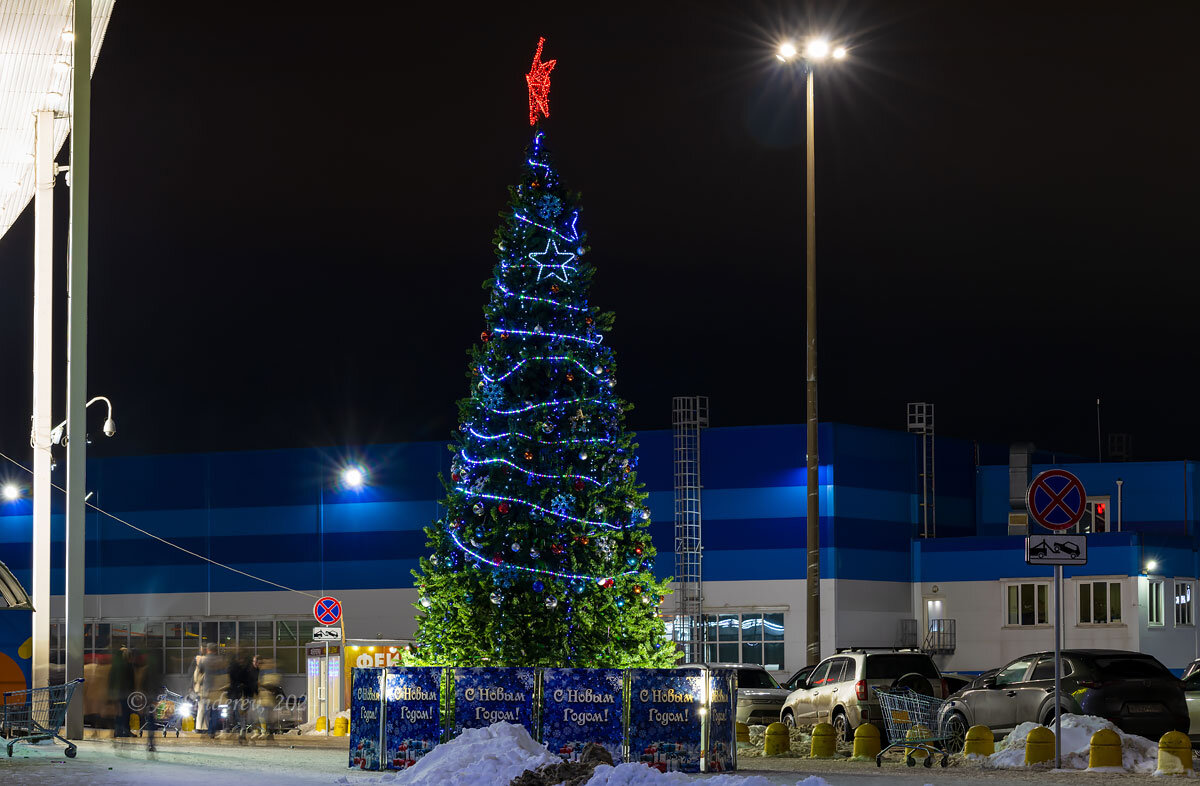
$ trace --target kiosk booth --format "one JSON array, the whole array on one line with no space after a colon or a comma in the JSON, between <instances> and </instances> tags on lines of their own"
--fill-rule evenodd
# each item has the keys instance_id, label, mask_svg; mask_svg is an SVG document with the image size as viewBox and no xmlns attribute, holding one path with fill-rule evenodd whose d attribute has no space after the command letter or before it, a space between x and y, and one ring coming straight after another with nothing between
<instances>
[{"instance_id":1,"label":"kiosk booth","mask_svg":"<svg viewBox=\"0 0 1200 786\"><path fill-rule=\"evenodd\" d=\"M397 667L403 665L403 654L408 640L383 640L351 639L346 641L312 641L306 645L307 675L307 721L312 722L322 716L328 718L327 730L332 731L333 723L332 719L339 712L349 708L351 672L353 667Z\"/></svg>"}]
</instances>

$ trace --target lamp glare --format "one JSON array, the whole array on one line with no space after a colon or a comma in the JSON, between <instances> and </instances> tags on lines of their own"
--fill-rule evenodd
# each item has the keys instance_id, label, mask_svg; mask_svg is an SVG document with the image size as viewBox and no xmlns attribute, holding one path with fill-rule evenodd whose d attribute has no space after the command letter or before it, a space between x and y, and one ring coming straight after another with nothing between
<instances>
[{"instance_id":1,"label":"lamp glare","mask_svg":"<svg viewBox=\"0 0 1200 786\"><path fill-rule=\"evenodd\" d=\"M847 51L844 47L839 47L833 48L832 54L833 58L840 60L845 58Z\"/></svg>"},{"instance_id":2,"label":"lamp glare","mask_svg":"<svg viewBox=\"0 0 1200 786\"><path fill-rule=\"evenodd\" d=\"M785 61L793 57L797 54L797 50L795 46L792 42L785 42L780 47L777 56L781 61Z\"/></svg>"},{"instance_id":3,"label":"lamp glare","mask_svg":"<svg viewBox=\"0 0 1200 786\"><path fill-rule=\"evenodd\" d=\"M364 474L360 468L352 467L344 470L342 474L343 483L349 488L354 489L358 489L362 487L364 483Z\"/></svg>"},{"instance_id":4,"label":"lamp glare","mask_svg":"<svg viewBox=\"0 0 1200 786\"><path fill-rule=\"evenodd\" d=\"M1151 560L1146 563L1146 573L1154 572L1158 568L1158 564L1155 560Z\"/></svg>"},{"instance_id":5,"label":"lamp glare","mask_svg":"<svg viewBox=\"0 0 1200 786\"><path fill-rule=\"evenodd\" d=\"M21 494L20 489L14 484L9 483L3 486L2 492L4 500L11 501L18 499Z\"/></svg>"},{"instance_id":6,"label":"lamp glare","mask_svg":"<svg viewBox=\"0 0 1200 786\"><path fill-rule=\"evenodd\" d=\"M814 39L809 41L806 47L806 56L812 59L822 59L829 54L830 47L828 42L823 39Z\"/></svg>"}]
</instances>

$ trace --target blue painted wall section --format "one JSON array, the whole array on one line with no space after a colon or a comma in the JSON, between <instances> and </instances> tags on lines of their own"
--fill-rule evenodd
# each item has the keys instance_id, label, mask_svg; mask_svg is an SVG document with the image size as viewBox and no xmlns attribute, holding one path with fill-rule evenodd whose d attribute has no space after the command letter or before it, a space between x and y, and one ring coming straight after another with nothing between
<instances>
[{"instance_id":1,"label":"blue painted wall section","mask_svg":"<svg viewBox=\"0 0 1200 786\"><path fill-rule=\"evenodd\" d=\"M443 442L374 445L352 450L312 449L92 459L88 471L94 502L131 523L213 559L290 586L328 590L411 587L410 571L426 548L423 527L438 516L439 473L447 473L450 456ZM898 581L1029 576L1022 564L1007 564L1022 544L1006 536L1008 467L1003 465L976 466L974 443L940 437L936 444L938 539L919 539L920 440L906 433L838 424L820 425L822 578ZM801 424L709 429L703 435L704 578L709 581L802 580L805 575L806 513L805 429ZM1109 564L1113 573L1135 573L1146 553L1181 576L1197 575L1195 500L1200 491L1195 462L1065 464L1080 476L1090 494L1111 494L1115 521L1116 477L1124 479L1124 532L1096 536L1090 572ZM87 592L103 594L267 590L269 586L207 564L91 511L87 523ZM672 432L652 431L639 434L639 476L648 491L660 576L674 573ZM0 556L28 586L30 578L30 509L26 498L0 505ZM61 593L63 560L62 495L56 495L53 521L52 588ZM338 487L339 470L350 463L367 468L369 485L359 493Z\"/></svg>"}]
</instances>

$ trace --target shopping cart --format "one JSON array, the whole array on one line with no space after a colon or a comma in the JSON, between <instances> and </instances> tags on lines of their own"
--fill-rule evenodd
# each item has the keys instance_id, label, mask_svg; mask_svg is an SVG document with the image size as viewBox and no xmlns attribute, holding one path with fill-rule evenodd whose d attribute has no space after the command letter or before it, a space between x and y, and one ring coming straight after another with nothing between
<instances>
[{"instance_id":1,"label":"shopping cart","mask_svg":"<svg viewBox=\"0 0 1200 786\"><path fill-rule=\"evenodd\" d=\"M161 691L146 720L139 731L139 737L146 731L158 731L164 733L174 730L176 738L180 735L182 720L194 711L195 705L187 700L183 695L171 691L164 686Z\"/></svg>"},{"instance_id":2,"label":"shopping cart","mask_svg":"<svg viewBox=\"0 0 1200 786\"><path fill-rule=\"evenodd\" d=\"M54 739L61 741L68 746L64 753L69 758L76 756L76 746L56 733L64 722L66 713L76 688L85 681L81 678L64 684L26 690L4 692L0 718L0 735L9 740L7 744L7 756L13 756L13 746L20 741L31 743Z\"/></svg>"},{"instance_id":3,"label":"shopping cart","mask_svg":"<svg viewBox=\"0 0 1200 786\"><path fill-rule=\"evenodd\" d=\"M918 693L908 687L885 689L875 688L888 734L888 745L876 756L877 766L881 766L883 754L893 748L904 747L906 764L911 767L916 765L914 752L925 751L924 766L931 768L935 754L941 753L940 766L949 766L945 743L950 736L941 732L940 716L946 701Z\"/></svg>"}]
</instances>

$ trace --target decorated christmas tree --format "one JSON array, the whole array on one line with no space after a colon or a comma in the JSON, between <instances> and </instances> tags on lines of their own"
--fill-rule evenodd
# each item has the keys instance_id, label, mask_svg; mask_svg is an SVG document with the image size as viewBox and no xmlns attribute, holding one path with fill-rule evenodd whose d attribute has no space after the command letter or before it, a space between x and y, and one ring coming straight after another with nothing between
<instances>
[{"instance_id":1,"label":"decorated christmas tree","mask_svg":"<svg viewBox=\"0 0 1200 786\"><path fill-rule=\"evenodd\" d=\"M470 395L459 402L460 426L450 447L453 455L441 517L426 529L432 552L414 573L418 589L418 661L437 665L642 666L670 666L676 658L657 612L667 588L652 574L654 550L648 529L650 514L636 477L636 445L623 423L630 406L617 397L615 355L603 342L615 319L586 300L593 273L586 236L580 228L580 198L564 188L547 152L540 116L548 117L549 74L556 61L541 62L541 40L528 80L533 139L525 155L521 182L513 188L493 244L498 261L484 287L489 293L481 341L470 350Z\"/></svg>"}]
</instances>

